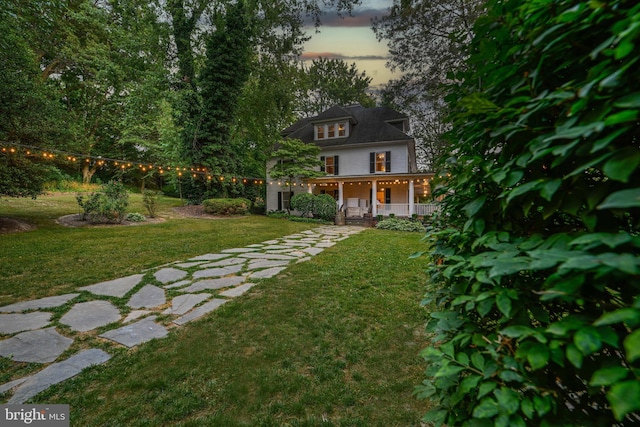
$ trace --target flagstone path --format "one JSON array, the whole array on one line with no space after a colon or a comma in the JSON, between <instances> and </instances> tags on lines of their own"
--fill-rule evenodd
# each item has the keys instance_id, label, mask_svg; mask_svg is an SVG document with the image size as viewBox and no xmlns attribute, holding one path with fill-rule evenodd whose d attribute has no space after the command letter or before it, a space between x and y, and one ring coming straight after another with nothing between
<instances>
[{"instance_id":1,"label":"flagstone path","mask_svg":"<svg viewBox=\"0 0 640 427\"><path fill-rule=\"evenodd\" d=\"M120 346L132 348L151 340L167 336L171 327L180 327L209 313L224 304L250 290L258 280L275 276L292 263L303 262L363 229L359 227L325 226L242 248L225 249L218 253L201 255L184 261L178 261L138 274L79 288L79 292L11 304L0 308L0 356L18 362L42 364L43 369L31 375L0 385L0 394L11 393L7 403L15 404L23 403L48 387L72 377L87 367L104 363L110 359L109 348ZM67 353L80 333L86 343L86 334L93 334L101 347L80 350L73 354ZM159 315L163 316L163 322L157 321Z\"/></svg>"}]
</instances>

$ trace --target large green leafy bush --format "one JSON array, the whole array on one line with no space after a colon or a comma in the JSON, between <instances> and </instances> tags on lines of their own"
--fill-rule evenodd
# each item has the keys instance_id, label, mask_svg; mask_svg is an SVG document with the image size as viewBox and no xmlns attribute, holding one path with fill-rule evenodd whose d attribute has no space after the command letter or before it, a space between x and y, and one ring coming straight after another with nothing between
<instances>
[{"instance_id":1,"label":"large green leafy bush","mask_svg":"<svg viewBox=\"0 0 640 427\"><path fill-rule=\"evenodd\" d=\"M488 0L487 15L476 23L467 74L459 76L465 82L453 89L448 101L454 109L451 156L441 164L439 194L445 196L438 231L430 233L430 288L426 302L436 308L429 326L432 345L421 353L428 362L425 381L416 392L437 402L424 419L436 424L489 426L562 425L598 426L637 425L640 421L640 235L640 123L640 5L636 1L524 0Z\"/></svg>"}]
</instances>

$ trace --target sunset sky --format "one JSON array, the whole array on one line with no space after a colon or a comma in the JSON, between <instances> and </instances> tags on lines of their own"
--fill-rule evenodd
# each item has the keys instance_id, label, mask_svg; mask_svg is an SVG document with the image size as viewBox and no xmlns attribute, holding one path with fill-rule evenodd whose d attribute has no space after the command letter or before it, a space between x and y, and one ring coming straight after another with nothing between
<instances>
[{"instance_id":1,"label":"sunset sky","mask_svg":"<svg viewBox=\"0 0 640 427\"><path fill-rule=\"evenodd\" d=\"M365 71L368 76L373 78L371 85L373 87L385 83L394 76L385 66L388 55L387 45L377 40L374 33L371 29L371 18L384 16L393 2L392 0L363 0L363 4L355 9L352 17L341 18L334 13L328 13L322 17L322 25L318 34L312 25L306 27L308 35L312 37L310 41L306 43L303 58L310 60L319 57L336 58L341 59L350 64L355 62L359 72Z\"/></svg>"}]
</instances>

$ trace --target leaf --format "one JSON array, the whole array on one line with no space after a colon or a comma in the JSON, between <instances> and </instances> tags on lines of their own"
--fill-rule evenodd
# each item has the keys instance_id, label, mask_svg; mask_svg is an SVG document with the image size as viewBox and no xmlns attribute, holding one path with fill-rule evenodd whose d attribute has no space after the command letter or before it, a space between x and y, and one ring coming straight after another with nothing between
<instances>
[{"instance_id":1,"label":"leaf","mask_svg":"<svg viewBox=\"0 0 640 427\"><path fill-rule=\"evenodd\" d=\"M471 355L471 364L479 370L483 372L485 364L485 360L483 356L478 352L476 352Z\"/></svg>"},{"instance_id":2,"label":"leaf","mask_svg":"<svg viewBox=\"0 0 640 427\"><path fill-rule=\"evenodd\" d=\"M602 346L602 342L598 333L596 329L591 327L587 327L578 330L575 335L573 340L575 345L585 356L593 353L599 350Z\"/></svg>"},{"instance_id":3,"label":"leaf","mask_svg":"<svg viewBox=\"0 0 640 427\"><path fill-rule=\"evenodd\" d=\"M460 385L460 389L462 393L468 393L468 392L476 387L478 383L482 378L480 375L472 375L470 376L465 378L461 381Z\"/></svg>"},{"instance_id":4,"label":"leaf","mask_svg":"<svg viewBox=\"0 0 640 427\"><path fill-rule=\"evenodd\" d=\"M529 349L528 349L526 357L532 369L535 370L539 369L547 365L550 355L549 350L546 345L536 342L532 342Z\"/></svg>"},{"instance_id":5,"label":"leaf","mask_svg":"<svg viewBox=\"0 0 640 427\"><path fill-rule=\"evenodd\" d=\"M542 417L543 416L550 411L551 407L550 398L549 396L544 396L544 397L535 395L537 396L533 396L534 406L538 414L538 416Z\"/></svg>"},{"instance_id":6,"label":"leaf","mask_svg":"<svg viewBox=\"0 0 640 427\"><path fill-rule=\"evenodd\" d=\"M498 414L498 405L495 400L486 396L480 403L480 404L475 407L473 411L473 416L476 418L490 418Z\"/></svg>"},{"instance_id":7,"label":"leaf","mask_svg":"<svg viewBox=\"0 0 640 427\"><path fill-rule=\"evenodd\" d=\"M570 363L577 368L581 368L583 361L583 355L574 344L568 344L566 351L566 356Z\"/></svg>"},{"instance_id":8,"label":"leaf","mask_svg":"<svg viewBox=\"0 0 640 427\"><path fill-rule=\"evenodd\" d=\"M620 108L640 108L640 92L637 92L630 94L619 99L613 103L614 106Z\"/></svg>"},{"instance_id":9,"label":"leaf","mask_svg":"<svg viewBox=\"0 0 640 427\"><path fill-rule=\"evenodd\" d=\"M491 381L489 382L484 382L479 386L478 399L480 399L481 398L495 389L497 385L495 382Z\"/></svg>"},{"instance_id":10,"label":"leaf","mask_svg":"<svg viewBox=\"0 0 640 427\"><path fill-rule=\"evenodd\" d=\"M540 194L545 200L550 201L562 183L562 179L557 179L546 182L542 188Z\"/></svg>"},{"instance_id":11,"label":"leaf","mask_svg":"<svg viewBox=\"0 0 640 427\"><path fill-rule=\"evenodd\" d=\"M443 366L435 373L434 377L436 378L452 376L456 375L465 369L464 367L456 365L450 364Z\"/></svg>"},{"instance_id":12,"label":"leaf","mask_svg":"<svg viewBox=\"0 0 640 427\"><path fill-rule=\"evenodd\" d=\"M532 419L535 415L533 403L529 398L523 398L521 402L521 408L523 413L527 418Z\"/></svg>"},{"instance_id":13,"label":"leaf","mask_svg":"<svg viewBox=\"0 0 640 427\"><path fill-rule=\"evenodd\" d=\"M606 118L604 122L606 126L611 126L616 125L620 123L631 122L636 122L638 115L638 110L624 110L617 113L611 115Z\"/></svg>"},{"instance_id":14,"label":"leaf","mask_svg":"<svg viewBox=\"0 0 640 427\"><path fill-rule=\"evenodd\" d=\"M640 321L640 313L637 309L631 308L622 308L612 312L606 313L599 318L594 322L594 326L600 326L613 324L618 323L627 323L638 324Z\"/></svg>"},{"instance_id":15,"label":"leaf","mask_svg":"<svg viewBox=\"0 0 640 427\"><path fill-rule=\"evenodd\" d=\"M520 325L510 326L505 328L500 331L500 334L512 338L522 338L527 337L531 335L535 332L532 328L526 326Z\"/></svg>"},{"instance_id":16,"label":"leaf","mask_svg":"<svg viewBox=\"0 0 640 427\"><path fill-rule=\"evenodd\" d=\"M519 408L520 404L520 399L519 395L512 390L506 387L502 387L499 389L494 391L494 395L496 396L498 404L500 407L500 413L514 414Z\"/></svg>"},{"instance_id":17,"label":"leaf","mask_svg":"<svg viewBox=\"0 0 640 427\"><path fill-rule=\"evenodd\" d=\"M504 316L508 318L510 315L512 307L511 300L506 294L502 293L496 296L496 305L500 311L504 314Z\"/></svg>"},{"instance_id":18,"label":"leaf","mask_svg":"<svg viewBox=\"0 0 640 427\"><path fill-rule=\"evenodd\" d=\"M626 415L640 409L640 381L635 380L614 384L606 395L607 399L610 404L616 420L622 421Z\"/></svg>"},{"instance_id":19,"label":"leaf","mask_svg":"<svg viewBox=\"0 0 640 427\"><path fill-rule=\"evenodd\" d=\"M481 208L484 204L486 200L486 195L477 198L463 207L463 210L469 218L473 217Z\"/></svg>"},{"instance_id":20,"label":"leaf","mask_svg":"<svg viewBox=\"0 0 640 427\"><path fill-rule=\"evenodd\" d=\"M640 188L632 188L634 189L623 190L615 192L609 195L597 208L598 210L607 209L616 209L627 208L640 207Z\"/></svg>"},{"instance_id":21,"label":"leaf","mask_svg":"<svg viewBox=\"0 0 640 427\"><path fill-rule=\"evenodd\" d=\"M628 182L629 177L636 169L640 163L640 150L630 147L620 150L603 165L603 172L611 179L623 182Z\"/></svg>"},{"instance_id":22,"label":"leaf","mask_svg":"<svg viewBox=\"0 0 640 427\"><path fill-rule=\"evenodd\" d=\"M640 357L640 329L633 332L624 339L623 343L626 353L626 357L629 362L632 363Z\"/></svg>"},{"instance_id":23,"label":"leaf","mask_svg":"<svg viewBox=\"0 0 640 427\"><path fill-rule=\"evenodd\" d=\"M612 367L600 369L594 372L590 381L589 385L593 387L608 386L618 382L623 379L628 375L629 371L628 369L618 366L616 367Z\"/></svg>"}]
</instances>

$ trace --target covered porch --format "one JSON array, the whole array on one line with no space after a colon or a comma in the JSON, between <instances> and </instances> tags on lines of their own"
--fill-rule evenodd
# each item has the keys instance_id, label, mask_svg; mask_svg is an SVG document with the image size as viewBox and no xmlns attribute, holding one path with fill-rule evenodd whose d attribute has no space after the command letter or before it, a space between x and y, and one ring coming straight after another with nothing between
<instances>
[{"instance_id":1,"label":"covered porch","mask_svg":"<svg viewBox=\"0 0 640 427\"><path fill-rule=\"evenodd\" d=\"M305 181L307 191L313 194L328 194L334 197L339 211L344 211L347 218L362 217L366 214L371 214L372 218L378 215L388 216L392 214L398 217L429 216L437 209L437 205L432 202L430 185L433 174L397 174L394 175L322 177Z\"/></svg>"}]
</instances>

